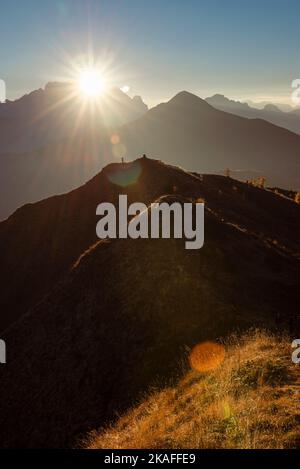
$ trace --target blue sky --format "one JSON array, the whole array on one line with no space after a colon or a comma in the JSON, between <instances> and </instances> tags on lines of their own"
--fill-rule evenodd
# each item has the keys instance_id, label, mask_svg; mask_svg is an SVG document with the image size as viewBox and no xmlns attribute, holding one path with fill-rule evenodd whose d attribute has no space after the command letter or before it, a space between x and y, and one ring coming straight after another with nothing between
<instances>
[{"instance_id":1,"label":"blue sky","mask_svg":"<svg viewBox=\"0 0 300 469\"><path fill-rule=\"evenodd\" d=\"M92 47L95 58L106 63L110 70L111 80L118 86L129 85L133 94L141 94L150 105L169 98L184 88L203 97L219 92L234 98L269 99L290 101L291 81L300 76L300 26L300 2L295 0L151 0L25 0L0 0L0 77L6 81L8 98L14 98L39 87L44 86L46 82L67 77L72 62L85 55Z\"/></svg>"}]
</instances>

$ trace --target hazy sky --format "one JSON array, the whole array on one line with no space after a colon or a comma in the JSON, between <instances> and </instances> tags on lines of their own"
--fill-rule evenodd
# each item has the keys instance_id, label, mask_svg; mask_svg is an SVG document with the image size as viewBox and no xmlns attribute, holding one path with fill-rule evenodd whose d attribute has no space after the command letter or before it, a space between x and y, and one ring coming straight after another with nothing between
<instances>
[{"instance_id":1,"label":"hazy sky","mask_svg":"<svg viewBox=\"0 0 300 469\"><path fill-rule=\"evenodd\" d=\"M219 92L234 98L290 100L291 80L300 77L300 59L299 55L300 39L300 0L41 0L0 0L0 77L6 81L8 98L14 98L43 85L48 81L64 78L70 71L71 63L85 55L92 44L95 57L106 63L112 82L118 86L129 85L133 94L141 94L146 102L151 105L168 98L184 88L203 97Z\"/></svg>"}]
</instances>

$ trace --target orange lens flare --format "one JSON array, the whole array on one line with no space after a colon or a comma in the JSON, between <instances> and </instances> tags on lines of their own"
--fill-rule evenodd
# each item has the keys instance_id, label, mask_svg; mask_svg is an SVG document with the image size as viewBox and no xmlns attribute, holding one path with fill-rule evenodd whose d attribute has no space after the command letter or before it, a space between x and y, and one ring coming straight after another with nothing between
<instances>
[{"instance_id":1,"label":"orange lens flare","mask_svg":"<svg viewBox=\"0 0 300 469\"><path fill-rule=\"evenodd\" d=\"M114 145L116 145L120 143L120 138L118 134L113 134L111 137L111 143Z\"/></svg>"},{"instance_id":2,"label":"orange lens flare","mask_svg":"<svg viewBox=\"0 0 300 469\"><path fill-rule=\"evenodd\" d=\"M202 372L208 372L216 369L221 365L225 358L225 348L220 344L212 342L205 342L197 345L192 349L189 359L191 367L197 371Z\"/></svg>"}]
</instances>

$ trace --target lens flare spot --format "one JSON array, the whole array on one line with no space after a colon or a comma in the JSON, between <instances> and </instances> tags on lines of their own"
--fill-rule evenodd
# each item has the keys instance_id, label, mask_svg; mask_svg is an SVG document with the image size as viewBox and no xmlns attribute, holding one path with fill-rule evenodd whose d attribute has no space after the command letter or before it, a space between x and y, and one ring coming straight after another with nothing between
<instances>
[{"instance_id":1,"label":"lens flare spot","mask_svg":"<svg viewBox=\"0 0 300 469\"><path fill-rule=\"evenodd\" d=\"M206 372L214 370L221 365L225 358L225 348L220 344L213 342L205 342L197 345L192 349L189 359L191 367L197 371L202 372Z\"/></svg>"},{"instance_id":2,"label":"lens flare spot","mask_svg":"<svg viewBox=\"0 0 300 469\"><path fill-rule=\"evenodd\" d=\"M111 137L111 142L114 146L115 145L120 143L120 138L118 134L113 134Z\"/></svg>"},{"instance_id":3,"label":"lens flare spot","mask_svg":"<svg viewBox=\"0 0 300 469\"><path fill-rule=\"evenodd\" d=\"M126 149L125 145L121 143L116 143L118 144L114 144L112 150L113 154L117 159L124 158L124 157L126 154Z\"/></svg>"},{"instance_id":4,"label":"lens flare spot","mask_svg":"<svg viewBox=\"0 0 300 469\"><path fill-rule=\"evenodd\" d=\"M141 165L138 161L134 161L136 162L125 164L127 165L114 167L109 169L106 174L109 180L113 183L117 185L122 187L126 187L135 183L139 181L138 180L142 171Z\"/></svg>"}]
</instances>

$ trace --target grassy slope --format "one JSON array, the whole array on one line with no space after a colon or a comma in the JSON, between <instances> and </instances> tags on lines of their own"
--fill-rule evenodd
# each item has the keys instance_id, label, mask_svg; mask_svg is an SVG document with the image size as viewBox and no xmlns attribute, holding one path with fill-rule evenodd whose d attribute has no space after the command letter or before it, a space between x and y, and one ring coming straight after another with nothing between
<instances>
[{"instance_id":1,"label":"grassy slope","mask_svg":"<svg viewBox=\"0 0 300 469\"><path fill-rule=\"evenodd\" d=\"M176 386L152 393L146 400L123 416L112 426L103 431L91 433L83 445L89 448L266 448L291 448L300 446L299 373L299 366L292 363L290 340L286 338L281 338L259 331L248 334L239 339L233 337L225 344L226 354L223 364L219 368L205 374L190 370Z\"/></svg>"}]
</instances>

